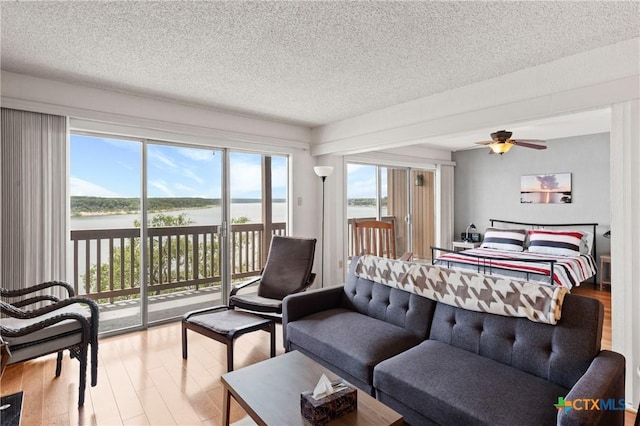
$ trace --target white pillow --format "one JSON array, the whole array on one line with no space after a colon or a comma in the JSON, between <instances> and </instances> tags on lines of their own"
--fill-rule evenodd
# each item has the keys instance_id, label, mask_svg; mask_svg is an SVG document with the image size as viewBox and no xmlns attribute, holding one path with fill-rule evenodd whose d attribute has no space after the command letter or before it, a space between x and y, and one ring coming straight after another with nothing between
<instances>
[{"instance_id":1,"label":"white pillow","mask_svg":"<svg viewBox=\"0 0 640 426\"><path fill-rule=\"evenodd\" d=\"M594 235L592 232L584 231L580 231L583 235L583 236L581 240L580 249L580 253L583 255L590 255L592 250L593 245Z\"/></svg>"}]
</instances>

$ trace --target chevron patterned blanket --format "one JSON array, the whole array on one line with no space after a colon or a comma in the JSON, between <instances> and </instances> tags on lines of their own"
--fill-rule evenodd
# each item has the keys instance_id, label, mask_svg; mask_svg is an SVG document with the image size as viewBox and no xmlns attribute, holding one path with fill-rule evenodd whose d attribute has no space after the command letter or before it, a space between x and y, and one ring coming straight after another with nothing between
<instances>
[{"instance_id":1,"label":"chevron patterned blanket","mask_svg":"<svg viewBox=\"0 0 640 426\"><path fill-rule=\"evenodd\" d=\"M367 255L360 257L355 268L355 274L359 277L392 287L398 288L449 305L469 310L513 317L525 317L532 321L555 325L560 318L563 299L568 292L566 288L513 279L505 277L489 276L478 273L449 269L438 266L408 262Z\"/></svg>"}]
</instances>

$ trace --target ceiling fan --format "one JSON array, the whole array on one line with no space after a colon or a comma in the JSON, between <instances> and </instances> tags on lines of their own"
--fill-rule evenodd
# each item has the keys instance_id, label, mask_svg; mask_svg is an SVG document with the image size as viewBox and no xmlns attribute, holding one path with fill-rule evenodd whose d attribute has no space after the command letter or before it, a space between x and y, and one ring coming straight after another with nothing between
<instances>
[{"instance_id":1,"label":"ceiling fan","mask_svg":"<svg viewBox=\"0 0 640 426\"><path fill-rule=\"evenodd\" d=\"M488 145L490 148L489 154L499 154L501 155L507 152L515 145L523 147L541 150L548 148L543 145L539 145L539 143L544 143L544 140L532 139L511 139L512 132L502 130L491 133L491 141L476 142L475 144Z\"/></svg>"}]
</instances>

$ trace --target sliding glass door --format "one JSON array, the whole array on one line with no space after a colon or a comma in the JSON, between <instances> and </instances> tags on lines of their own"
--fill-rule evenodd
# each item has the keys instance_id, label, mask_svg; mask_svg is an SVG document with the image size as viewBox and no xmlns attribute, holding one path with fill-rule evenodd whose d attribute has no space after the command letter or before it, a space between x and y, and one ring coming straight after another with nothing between
<instances>
[{"instance_id":1,"label":"sliding glass door","mask_svg":"<svg viewBox=\"0 0 640 426\"><path fill-rule=\"evenodd\" d=\"M232 283L240 282L247 278L259 275L267 257L272 235L286 235L287 225L288 162L286 157L231 151L229 155L230 211L231 222L230 226L229 257ZM246 291L255 291L256 286Z\"/></svg>"},{"instance_id":2,"label":"sliding glass door","mask_svg":"<svg viewBox=\"0 0 640 426\"><path fill-rule=\"evenodd\" d=\"M374 219L393 223L396 236L397 255L400 256L406 252L412 252L415 260L430 260L430 247L433 243L435 234L434 181L434 171L368 164L347 163L347 221L348 257L355 255L353 227L355 221Z\"/></svg>"},{"instance_id":3,"label":"sliding glass door","mask_svg":"<svg viewBox=\"0 0 640 426\"><path fill-rule=\"evenodd\" d=\"M224 202L222 194L224 152L220 150L150 143L147 146L146 207L145 215L147 222L146 235L147 249L146 282L147 316L149 323L176 318L191 310L223 304L222 269L225 256L221 249Z\"/></svg>"},{"instance_id":4,"label":"sliding glass door","mask_svg":"<svg viewBox=\"0 0 640 426\"><path fill-rule=\"evenodd\" d=\"M271 238L273 234L287 235L288 157L172 144L147 140L126 140L108 136L72 134L70 140L70 186L72 215L70 241L72 281L78 294L98 300L101 311L101 332L105 333L179 318L187 311L225 303L231 284L259 274L266 259Z\"/></svg>"},{"instance_id":5,"label":"sliding glass door","mask_svg":"<svg viewBox=\"0 0 640 426\"><path fill-rule=\"evenodd\" d=\"M138 326L143 324L141 297L142 285L140 231L142 220L142 200L143 142L138 140L72 134L70 140L70 171L69 175L70 195L70 238L71 280L77 294L96 300L100 306L100 331L107 331Z\"/></svg>"}]
</instances>

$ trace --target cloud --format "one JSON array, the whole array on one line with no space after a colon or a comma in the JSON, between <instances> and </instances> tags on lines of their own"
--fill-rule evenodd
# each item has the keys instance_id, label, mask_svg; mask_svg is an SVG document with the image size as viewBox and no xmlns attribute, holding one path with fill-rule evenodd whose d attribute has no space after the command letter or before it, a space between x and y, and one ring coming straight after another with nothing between
<instances>
[{"instance_id":1,"label":"cloud","mask_svg":"<svg viewBox=\"0 0 640 426\"><path fill-rule=\"evenodd\" d=\"M348 198L375 198L376 194L376 180L374 176L368 179L360 180L349 180L347 190L348 194Z\"/></svg>"},{"instance_id":2,"label":"cloud","mask_svg":"<svg viewBox=\"0 0 640 426\"><path fill-rule=\"evenodd\" d=\"M70 192L71 196L84 196L107 197L120 197L120 195L114 192L96 184L80 179L81 178L70 177Z\"/></svg>"},{"instance_id":3,"label":"cloud","mask_svg":"<svg viewBox=\"0 0 640 426\"><path fill-rule=\"evenodd\" d=\"M178 148L177 152L183 156L191 160L211 162L215 157L216 153L214 150L191 148Z\"/></svg>"},{"instance_id":4,"label":"cloud","mask_svg":"<svg viewBox=\"0 0 640 426\"><path fill-rule=\"evenodd\" d=\"M174 170L177 166L173 161L162 153L153 149L149 149L149 155L150 159L156 160L158 162L154 164L157 168L163 169L163 165L168 167Z\"/></svg>"},{"instance_id":5,"label":"cloud","mask_svg":"<svg viewBox=\"0 0 640 426\"><path fill-rule=\"evenodd\" d=\"M365 168L370 168L375 167L375 166L363 164L352 163L348 163L347 169L347 173L349 174L357 172L362 169Z\"/></svg>"},{"instance_id":6,"label":"cloud","mask_svg":"<svg viewBox=\"0 0 640 426\"><path fill-rule=\"evenodd\" d=\"M181 193L193 194L197 194L197 190L189 186L181 184L182 183L175 183L174 185L173 183L173 188ZM184 194L183 194L179 195L182 197L185 196L189 196Z\"/></svg>"},{"instance_id":7,"label":"cloud","mask_svg":"<svg viewBox=\"0 0 640 426\"><path fill-rule=\"evenodd\" d=\"M189 178L202 185L203 184L205 183L205 180L189 169L184 169L183 172L184 176Z\"/></svg>"},{"instance_id":8,"label":"cloud","mask_svg":"<svg viewBox=\"0 0 640 426\"><path fill-rule=\"evenodd\" d=\"M176 197L175 193L167 186L166 182L165 182L161 180L154 180L156 181L151 181L150 180L149 185L159 190L166 195L170 197Z\"/></svg>"},{"instance_id":9,"label":"cloud","mask_svg":"<svg viewBox=\"0 0 640 426\"><path fill-rule=\"evenodd\" d=\"M242 159L232 159L232 166L230 171L231 191L231 196L234 198L252 198L260 196L262 187L262 170L261 163L252 162Z\"/></svg>"},{"instance_id":10,"label":"cloud","mask_svg":"<svg viewBox=\"0 0 640 426\"><path fill-rule=\"evenodd\" d=\"M124 168L128 170L134 170L134 168L130 165L122 161L116 161L116 165L117 164Z\"/></svg>"},{"instance_id":11,"label":"cloud","mask_svg":"<svg viewBox=\"0 0 640 426\"><path fill-rule=\"evenodd\" d=\"M139 155L141 152L141 143L137 141L132 141L124 139L115 139L107 138L91 137L91 138L116 147L120 149L126 149L133 153L137 153Z\"/></svg>"},{"instance_id":12,"label":"cloud","mask_svg":"<svg viewBox=\"0 0 640 426\"><path fill-rule=\"evenodd\" d=\"M277 198L281 198L286 197L286 190L288 186L288 172L286 164L273 164L272 169L272 174L273 196Z\"/></svg>"}]
</instances>

